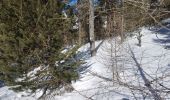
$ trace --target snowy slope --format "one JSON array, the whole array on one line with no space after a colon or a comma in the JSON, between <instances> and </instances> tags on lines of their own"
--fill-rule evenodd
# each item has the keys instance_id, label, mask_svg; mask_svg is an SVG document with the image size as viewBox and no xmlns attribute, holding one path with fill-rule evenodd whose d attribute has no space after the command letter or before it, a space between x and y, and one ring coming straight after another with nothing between
<instances>
[{"instance_id":1,"label":"snowy slope","mask_svg":"<svg viewBox=\"0 0 170 100\"><path fill-rule=\"evenodd\" d=\"M121 79L120 80L124 81L124 82L134 86L141 86L145 87L138 70L134 62L131 57L131 55L129 49L129 44L135 54L137 59L140 63L145 72L148 79L152 80L156 78L157 77L162 77L166 75L170 74L170 50L166 47L169 43L156 42L156 41L160 41L166 37L160 33L154 34L158 31L154 29L150 30L146 28L142 28L141 34L142 33L143 34L142 41L142 47L139 47L135 44L137 44L137 40L135 36L128 39L121 45L116 45L119 50L117 53L118 58L117 56L118 62L118 68L117 69L119 73ZM133 100L134 96L128 88L109 81L112 77L112 66L110 65L114 64L114 60L115 56L114 57L115 51L114 53L115 45L115 41L120 42L116 40L120 40L111 39L113 40L106 40L101 46L98 50L98 52L96 56L87 60L86 60L88 65L92 65L90 67L86 69L86 73L82 75L82 78L75 83L73 83L73 87L77 90L71 93L67 93L61 96L56 96L55 99L62 100L84 100L92 98L92 99L99 100L122 100L127 98L128 99ZM170 77L169 77L162 79L161 82L162 83L168 87L170 87L169 81ZM141 96L140 92L135 91L135 95L138 100L142 100L142 96ZM149 100L153 99L150 94L146 98ZM153 86L158 89L159 89L159 86ZM94 73L98 75L90 74ZM166 94L167 98L169 97ZM113 57L110 56L112 55ZM78 91L79 93L76 92Z\"/></svg>"},{"instance_id":2,"label":"snowy slope","mask_svg":"<svg viewBox=\"0 0 170 100\"><path fill-rule=\"evenodd\" d=\"M140 91L136 90L132 91L126 86L118 84L117 79L112 77L118 73L120 81L128 84L131 86L141 87L145 87L144 83L134 62L131 56L130 52L129 47L133 50L136 58L145 72L146 76L149 80L160 79L152 84L155 89L163 89L156 83L160 83L167 87L170 87L170 39L169 41L170 35L170 30L163 28L154 28L150 29L146 28L142 28L141 33L143 34L142 39L142 44L141 48L136 45L138 42L135 36L127 38L124 43L120 45L120 39L118 38L104 40L103 44L99 44L103 41L96 42L96 46L100 45L97 51L97 55L94 57L89 57L89 44L82 46L79 50L80 54L80 58L85 60L87 63L80 67L80 79L72 84L75 90L70 93L65 93L60 96L54 94L46 97L46 99L51 100L85 100L89 99L102 100L133 100L135 96L138 100L142 100L142 96ZM21 97L26 93L15 93L7 88L8 87L0 88L0 100L36 100L36 97L27 96L25 97ZM146 97L147 100L153 100L152 96L148 94ZM169 99L170 95L162 93L162 95L167 99ZM118 72L113 74L113 70ZM143 90L149 93L147 89Z\"/></svg>"}]
</instances>

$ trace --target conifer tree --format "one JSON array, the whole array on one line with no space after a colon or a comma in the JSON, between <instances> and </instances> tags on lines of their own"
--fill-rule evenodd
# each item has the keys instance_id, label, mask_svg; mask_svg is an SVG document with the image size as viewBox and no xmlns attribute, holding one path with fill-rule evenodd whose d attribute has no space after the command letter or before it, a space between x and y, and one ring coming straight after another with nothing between
<instances>
[{"instance_id":1,"label":"conifer tree","mask_svg":"<svg viewBox=\"0 0 170 100\"><path fill-rule=\"evenodd\" d=\"M76 70L77 66L79 66L79 62L75 61L74 56L77 47L76 47L69 51L65 53L60 52L63 50L64 44L63 37L63 33L69 33L72 26L71 20L65 19L63 18L62 11L64 4L59 0L1 0L0 3L0 63L0 74L1 72L0 80L4 80L6 85L15 86L14 90L22 91L20 90L31 89L34 93L38 88L44 91L43 95L46 94L47 89L52 91L61 88L64 86L71 83L72 80L76 80L78 77Z\"/></svg>"}]
</instances>

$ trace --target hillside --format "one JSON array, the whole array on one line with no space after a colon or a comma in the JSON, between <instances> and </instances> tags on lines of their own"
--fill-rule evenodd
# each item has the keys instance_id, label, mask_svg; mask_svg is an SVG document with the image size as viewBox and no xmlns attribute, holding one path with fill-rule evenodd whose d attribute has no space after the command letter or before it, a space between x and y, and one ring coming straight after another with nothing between
<instances>
[{"instance_id":1,"label":"hillside","mask_svg":"<svg viewBox=\"0 0 170 100\"><path fill-rule=\"evenodd\" d=\"M167 23L166 27L157 27L147 28L145 27L141 28L142 40L142 44L140 48L137 44L138 43L136 35L130 35L131 34L138 34L135 32L129 33L129 37L121 44L119 38L108 39L101 41L96 41L97 48L97 55L93 57L90 57L89 50L89 44L82 46L77 52L79 57L87 62L79 68L80 75L80 79L72 83L74 90L70 93L63 93L59 96L55 95L60 93L56 92L45 98L48 100L85 100L89 99L94 100L135 100L133 99L141 100L145 99L149 100L153 99L148 89L133 58L134 56L142 69L142 71L147 79L151 82L151 86L156 90L158 90L158 94L162 96L166 99L170 99L170 95L168 93L170 85L170 52L170 24L166 22L170 19L162 22ZM23 97L26 93L15 93L11 90L6 87L2 87L0 90L0 100L36 100L41 93L35 94L34 93L35 97L31 96L27 96Z\"/></svg>"}]
</instances>

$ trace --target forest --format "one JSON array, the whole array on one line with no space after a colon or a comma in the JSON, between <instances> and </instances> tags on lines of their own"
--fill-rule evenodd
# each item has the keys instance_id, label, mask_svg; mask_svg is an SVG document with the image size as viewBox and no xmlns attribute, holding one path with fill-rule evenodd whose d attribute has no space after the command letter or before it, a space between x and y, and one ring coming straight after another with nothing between
<instances>
[{"instance_id":1,"label":"forest","mask_svg":"<svg viewBox=\"0 0 170 100\"><path fill-rule=\"evenodd\" d=\"M0 100L170 100L170 0L0 0Z\"/></svg>"}]
</instances>

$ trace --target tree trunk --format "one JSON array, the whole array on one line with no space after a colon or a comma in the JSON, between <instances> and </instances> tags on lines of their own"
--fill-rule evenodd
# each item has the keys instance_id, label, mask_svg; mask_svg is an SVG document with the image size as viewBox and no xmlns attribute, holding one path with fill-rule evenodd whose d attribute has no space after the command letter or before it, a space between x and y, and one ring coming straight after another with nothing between
<instances>
[{"instance_id":1,"label":"tree trunk","mask_svg":"<svg viewBox=\"0 0 170 100\"><path fill-rule=\"evenodd\" d=\"M78 23L79 27L78 25L79 29L78 27L79 31L78 34L80 35L78 36L79 38L78 44L81 45L82 43L82 23L80 22L80 18L79 20Z\"/></svg>"},{"instance_id":2,"label":"tree trunk","mask_svg":"<svg viewBox=\"0 0 170 100\"><path fill-rule=\"evenodd\" d=\"M78 43L80 46L82 43L82 37L83 39L82 34L82 29L83 31L82 26L82 20L81 22L82 18L81 20L82 12L81 6L82 2L81 0L80 0L78 2L78 8L77 6L78 12L78 40L79 38Z\"/></svg>"},{"instance_id":3,"label":"tree trunk","mask_svg":"<svg viewBox=\"0 0 170 100\"><path fill-rule=\"evenodd\" d=\"M89 30L90 42L90 46L91 56L95 56L96 54L95 46L95 42L94 29L94 5L93 0L89 0L89 13L90 11L89 18Z\"/></svg>"},{"instance_id":4,"label":"tree trunk","mask_svg":"<svg viewBox=\"0 0 170 100\"><path fill-rule=\"evenodd\" d=\"M125 38L124 31L124 15L122 13L121 18L121 26L120 31L121 29L120 33L121 37L121 43L123 43Z\"/></svg>"},{"instance_id":5,"label":"tree trunk","mask_svg":"<svg viewBox=\"0 0 170 100\"><path fill-rule=\"evenodd\" d=\"M121 17L121 21L120 24L121 22L120 31L121 43L123 43L125 38L124 29L124 1L122 0L120 0L119 7L121 9L121 13L120 17L121 15L120 19Z\"/></svg>"}]
</instances>

